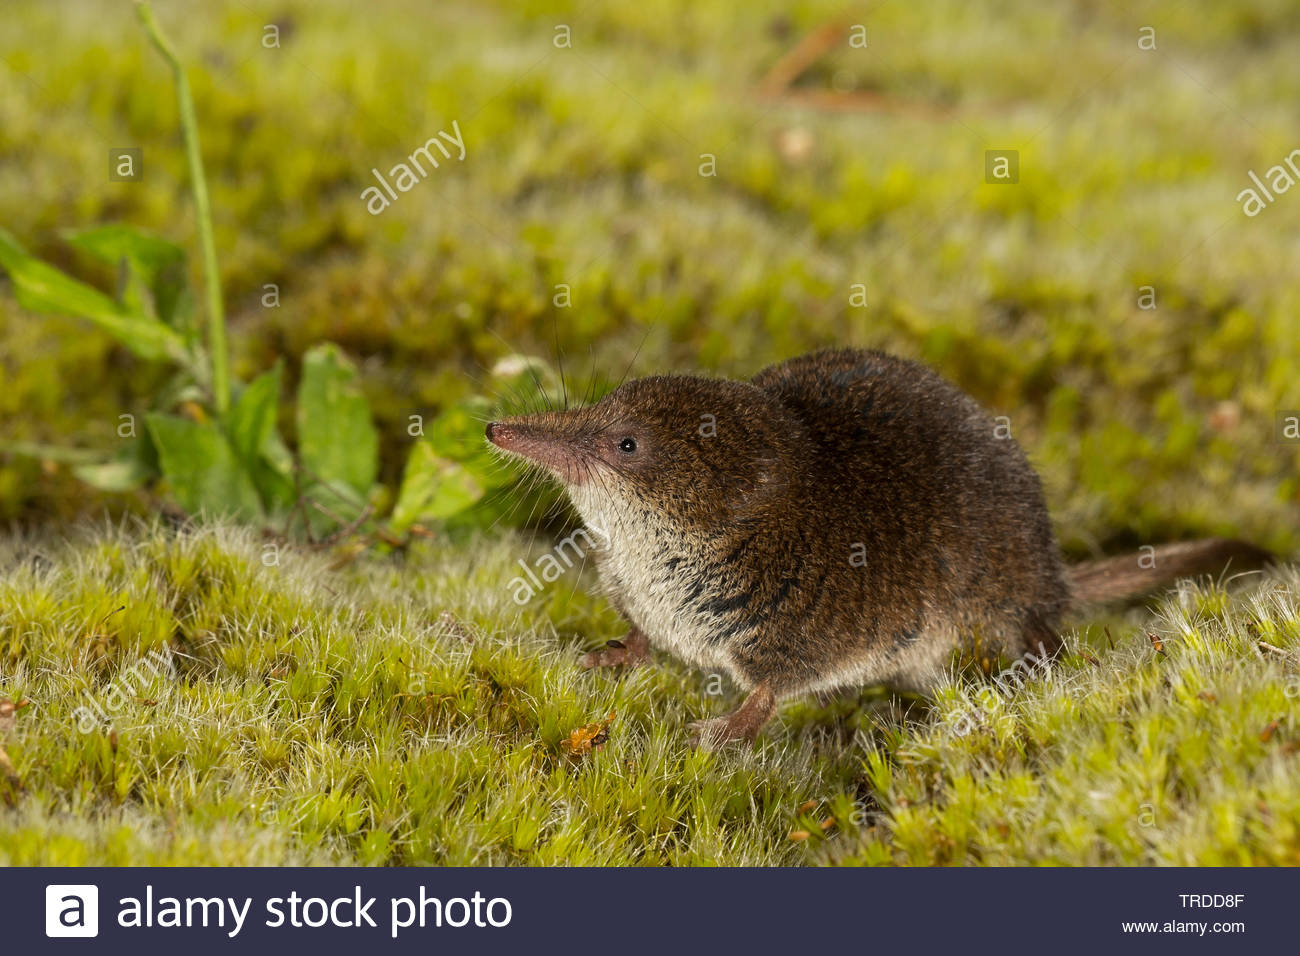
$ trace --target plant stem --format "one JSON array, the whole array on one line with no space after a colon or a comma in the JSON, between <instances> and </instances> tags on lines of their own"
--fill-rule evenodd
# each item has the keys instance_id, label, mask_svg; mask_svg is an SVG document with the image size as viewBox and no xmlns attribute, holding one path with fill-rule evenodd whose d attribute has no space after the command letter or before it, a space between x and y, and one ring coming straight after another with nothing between
<instances>
[{"instance_id":1,"label":"plant stem","mask_svg":"<svg viewBox=\"0 0 1300 956\"><path fill-rule=\"evenodd\" d=\"M150 5L142 0L137 0L138 15L151 41L173 70L180 118L190 172L202 255L208 317L208 349L210 357L213 399L218 416L223 416L229 407L230 395L229 362L224 311L206 181L200 150L198 127L189 86L184 70L170 43L163 35Z\"/></svg>"}]
</instances>

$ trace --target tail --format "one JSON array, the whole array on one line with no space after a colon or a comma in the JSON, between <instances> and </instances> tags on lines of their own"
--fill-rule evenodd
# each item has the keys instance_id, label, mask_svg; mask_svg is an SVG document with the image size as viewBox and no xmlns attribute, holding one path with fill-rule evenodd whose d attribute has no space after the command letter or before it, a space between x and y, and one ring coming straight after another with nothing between
<instances>
[{"instance_id":1,"label":"tail","mask_svg":"<svg viewBox=\"0 0 1300 956\"><path fill-rule=\"evenodd\" d=\"M1183 578L1219 573L1230 567L1232 571L1257 569L1274 564L1276 557L1268 551L1246 542L1234 539L1213 538L1148 548L1134 554L1081 563L1068 569L1073 606L1134 599Z\"/></svg>"}]
</instances>

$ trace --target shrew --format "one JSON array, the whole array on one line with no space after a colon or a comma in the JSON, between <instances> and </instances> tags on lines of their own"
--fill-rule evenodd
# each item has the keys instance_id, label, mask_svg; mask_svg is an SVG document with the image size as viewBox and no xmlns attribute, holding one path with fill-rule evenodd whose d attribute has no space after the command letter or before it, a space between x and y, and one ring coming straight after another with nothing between
<instances>
[{"instance_id":1,"label":"shrew","mask_svg":"<svg viewBox=\"0 0 1300 956\"><path fill-rule=\"evenodd\" d=\"M766 369L747 382L677 375L648 377L626 383L592 406L510 418L487 425L487 438L498 448L542 466L561 482L584 522L602 529L609 546L596 556L610 598L631 625L627 637L583 658L586 666L634 665L658 647L698 667L725 670L749 695L735 713L691 725L704 745L755 737L782 698L854 685L881 683L924 690L934 685L957 646L971 642L983 656L1055 653L1063 614L1074 604L1137 596L1181 576L1269 562L1270 554L1244 542L1216 539L1164 546L1140 557L1116 558L1066 568L1055 542L1040 482L1018 445L969 396L920 364L873 351L833 350L806 355Z\"/></svg>"}]
</instances>

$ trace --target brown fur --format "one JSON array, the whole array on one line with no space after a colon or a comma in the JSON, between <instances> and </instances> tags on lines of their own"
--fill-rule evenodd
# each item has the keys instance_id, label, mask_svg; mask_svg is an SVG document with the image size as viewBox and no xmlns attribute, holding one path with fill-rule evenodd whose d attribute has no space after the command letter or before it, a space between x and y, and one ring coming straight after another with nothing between
<instances>
[{"instance_id":1,"label":"brown fur","mask_svg":"<svg viewBox=\"0 0 1300 956\"><path fill-rule=\"evenodd\" d=\"M634 652L615 647L588 656L590 665L620 663L643 656L642 638L699 666L722 668L753 695L737 713L696 727L705 742L755 735L781 698L868 682L930 687L961 642L968 641L984 656L1056 650L1061 617L1072 602L1128 595L1247 556L1249 546L1227 541L1157 550L1155 573L1139 567L1136 556L1067 570L1060 558L1038 478L1018 447L970 397L920 364L873 351L837 350L810 354L766 369L749 382L660 375L626 383L593 406L510 419L488 425L488 438L498 447L542 465L563 482L583 518L610 534L611 551L597 557L612 600L633 626Z\"/></svg>"}]
</instances>

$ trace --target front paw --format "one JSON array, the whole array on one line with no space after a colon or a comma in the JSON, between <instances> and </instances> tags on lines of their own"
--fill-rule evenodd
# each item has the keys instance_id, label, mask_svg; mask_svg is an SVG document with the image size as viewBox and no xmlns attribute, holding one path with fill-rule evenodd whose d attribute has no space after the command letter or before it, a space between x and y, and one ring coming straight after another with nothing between
<instances>
[{"instance_id":1,"label":"front paw","mask_svg":"<svg viewBox=\"0 0 1300 956\"><path fill-rule=\"evenodd\" d=\"M581 663L584 668L591 669L604 667L635 666L640 661L632 659L628 647L620 640L610 640L603 649L587 653L581 659Z\"/></svg>"},{"instance_id":2,"label":"front paw","mask_svg":"<svg viewBox=\"0 0 1300 956\"><path fill-rule=\"evenodd\" d=\"M649 647L647 639L637 631L632 631L622 640L609 640L604 648L585 654L581 660L582 667L589 669L603 667L635 667L646 661L649 656Z\"/></svg>"}]
</instances>

